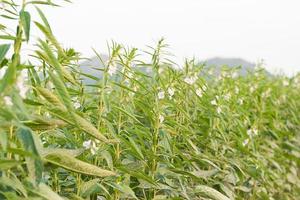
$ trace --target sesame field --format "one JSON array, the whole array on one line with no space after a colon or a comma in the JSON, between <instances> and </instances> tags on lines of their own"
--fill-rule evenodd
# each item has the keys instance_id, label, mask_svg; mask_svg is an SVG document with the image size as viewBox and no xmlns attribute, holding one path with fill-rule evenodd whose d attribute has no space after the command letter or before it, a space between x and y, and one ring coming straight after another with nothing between
<instances>
[{"instance_id":1,"label":"sesame field","mask_svg":"<svg viewBox=\"0 0 300 200\"><path fill-rule=\"evenodd\" d=\"M251 71L241 75L240 66L215 68L193 59L187 59L181 64L174 63L166 42L161 38L156 45L142 49L129 48L115 42L108 42L108 49L95 49L94 52L102 66L83 66L95 70L92 74L83 73L81 63L86 60L80 53L71 48L65 48L64 42L55 37L55 33L42 10L53 3L49 1L20 1L2 0L3 7L0 12L0 199L15 200L21 199L36 200L109 200L128 199L161 200L165 199L182 200L299 200L300 194L300 74L289 77L282 75L270 75L260 63ZM32 37L30 31L34 28L39 29L40 37ZM17 27L9 27L5 24L6 20L14 20ZM29 9L39 14L37 19L32 17ZM33 44L29 51L22 48L29 43ZM109 58L104 60L100 53L106 53Z\"/></svg>"}]
</instances>

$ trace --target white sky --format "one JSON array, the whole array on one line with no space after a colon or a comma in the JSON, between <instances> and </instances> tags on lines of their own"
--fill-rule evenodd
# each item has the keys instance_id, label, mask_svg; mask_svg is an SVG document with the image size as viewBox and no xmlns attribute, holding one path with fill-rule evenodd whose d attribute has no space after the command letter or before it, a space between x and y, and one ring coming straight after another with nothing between
<instances>
[{"instance_id":1,"label":"white sky","mask_svg":"<svg viewBox=\"0 0 300 200\"><path fill-rule=\"evenodd\" d=\"M264 59L269 70L276 71L280 68L286 73L290 75L300 70L300 0L146 0L73 0L73 4L68 4L61 8L42 8L48 19L59 41L63 42L65 47L73 47L87 56L94 56L91 47L95 48L100 52L106 53L106 42L112 39L123 44L144 49L146 45L153 45L160 37L165 37L173 52L177 57L183 60L184 57L195 57L201 59L217 56L228 57L241 57L253 62Z\"/></svg>"}]
</instances>

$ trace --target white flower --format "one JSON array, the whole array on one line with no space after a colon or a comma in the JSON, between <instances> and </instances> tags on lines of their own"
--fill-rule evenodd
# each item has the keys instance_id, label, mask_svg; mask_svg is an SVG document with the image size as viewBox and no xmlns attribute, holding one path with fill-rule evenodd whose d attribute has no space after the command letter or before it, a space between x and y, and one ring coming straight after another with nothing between
<instances>
[{"instance_id":1,"label":"white flower","mask_svg":"<svg viewBox=\"0 0 300 200\"><path fill-rule=\"evenodd\" d=\"M199 87L197 90L196 88L196 93L198 97L202 97L203 96L202 91Z\"/></svg>"},{"instance_id":2,"label":"white flower","mask_svg":"<svg viewBox=\"0 0 300 200\"><path fill-rule=\"evenodd\" d=\"M253 128L252 131L254 136L257 136L258 134L258 130L255 128Z\"/></svg>"},{"instance_id":3,"label":"white flower","mask_svg":"<svg viewBox=\"0 0 300 200\"><path fill-rule=\"evenodd\" d=\"M262 97L265 98L269 97L271 92L271 89L269 88L264 92L262 93Z\"/></svg>"},{"instance_id":4,"label":"white flower","mask_svg":"<svg viewBox=\"0 0 300 200\"><path fill-rule=\"evenodd\" d=\"M77 101L73 104L75 109L77 109L81 107L81 105L79 101Z\"/></svg>"},{"instance_id":5,"label":"white flower","mask_svg":"<svg viewBox=\"0 0 300 200\"><path fill-rule=\"evenodd\" d=\"M145 72L147 73L145 74L151 74L152 73L152 69L150 68L146 68Z\"/></svg>"},{"instance_id":6,"label":"white flower","mask_svg":"<svg viewBox=\"0 0 300 200\"><path fill-rule=\"evenodd\" d=\"M46 85L47 88L49 89L53 89L54 87L53 83L49 81L48 81Z\"/></svg>"},{"instance_id":7,"label":"white flower","mask_svg":"<svg viewBox=\"0 0 300 200\"><path fill-rule=\"evenodd\" d=\"M93 143L93 146L90 150L92 155L95 155L98 149L95 145L95 143Z\"/></svg>"},{"instance_id":8,"label":"white flower","mask_svg":"<svg viewBox=\"0 0 300 200\"><path fill-rule=\"evenodd\" d=\"M126 78L125 77L124 84L127 85L130 83L130 79Z\"/></svg>"},{"instance_id":9,"label":"white flower","mask_svg":"<svg viewBox=\"0 0 300 200\"><path fill-rule=\"evenodd\" d=\"M248 138L244 140L242 144L244 145L242 146L246 146L249 142L249 138Z\"/></svg>"},{"instance_id":10,"label":"white flower","mask_svg":"<svg viewBox=\"0 0 300 200\"><path fill-rule=\"evenodd\" d=\"M294 80L293 80L295 85L297 86L300 82L300 78L299 77L295 77ZM1 77L0 76L0 78L1 78Z\"/></svg>"},{"instance_id":11,"label":"white flower","mask_svg":"<svg viewBox=\"0 0 300 200\"><path fill-rule=\"evenodd\" d=\"M221 107L218 106L216 112L217 110L217 112L219 115L222 111Z\"/></svg>"},{"instance_id":12,"label":"white flower","mask_svg":"<svg viewBox=\"0 0 300 200\"><path fill-rule=\"evenodd\" d=\"M164 119L164 116L163 115L159 115L159 122L162 123L163 123Z\"/></svg>"},{"instance_id":13,"label":"white flower","mask_svg":"<svg viewBox=\"0 0 300 200\"><path fill-rule=\"evenodd\" d=\"M80 101L79 101L77 97L73 97L72 100L74 102L73 105L75 109L77 109L81 107Z\"/></svg>"},{"instance_id":14,"label":"white flower","mask_svg":"<svg viewBox=\"0 0 300 200\"><path fill-rule=\"evenodd\" d=\"M231 76L233 79L237 78L239 74L237 73L239 72L233 72Z\"/></svg>"},{"instance_id":15,"label":"white flower","mask_svg":"<svg viewBox=\"0 0 300 200\"><path fill-rule=\"evenodd\" d=\"M97 194L97 199L95 200L106 200L106 198L102 196L98 195Z\"/></svg>"},{"instance_id":16,"label":"white flower","mask_svg":"<svg viewBox=\"0 0 300 200\"><path fill-rule=\"evenodd\" d=\"M165 92L164 91L160 91L158 94L158 99L164 99L165 95Z\"/></svg>"},{"instance_id":17,"label":"white flower","mask_svg":"<svg viewBox=\"0 0 300 200\"><path fill-rule=\"evenodd\" d=\"M17 80L16 85L19 90L19 95L20 93L21 98L24 98L22 99L26 98L26 94L29 89L29 88L26 84L26 82L25 84L27 78L26 73L24 70L20 72L22 73L18 76Z\"/></svg>"},{"instance_id":18,"label":"white flower","mask_svg":"<svg viewBox=\"0 0 300 200\"><path fill-rule=\"evenodd\" d=\"M159 67L158 72L160 74L164 71L162 67Z\"/></svg>"},{"instance_id":19,"label":"white flower","mask_svg":"<svg viewBox=\"0 0 300 200\"><path fill-rule=\"evenodd\" d=\"M284 95L280 96L280 100L284 103L286 102L287 95L286 97L285 93Z\"/></svg>"},{"instance_id":20,"label":"white flower","mask_svg":"<svg viewBox=\"0 0 300 200\"><path fill-rule=\"evenodd\" d=\"M262 65L261 61L258 62L260 63L256 63L255 67L254 65L254 70L257 71L261 69Z\"/></svg>"},{"instance_id":21,"label":"white flower","mask_svg":"<svg viewBox=\"0 0 300 200\"><path fill-rule=\"evenodd\" d=\"M128 76L129 79L132 79L133 77L133 73L132 72L128 72L127 76Z\"/></svg>"},{"instance_id":22,"label":"white flower","mask_svg":"<svg viewBox=\"0 0 300 200\"><path fill-rule=\"evenodd\" d=\"M184 82L189 83L187 84L192 84L192 82L189 77L185 77L184 80Z\"/></svg>"},{"instance_id":23,"label":"white flower","mask_svg":"<svg viewBox=\"0 0 300 200\"><path fill-rule=\"evenodd\" d=\"M114 75L117 71L117 66L115 64L111 64L108 68L108 73L110 76Z\"/></svg>"},{"instance_id":24,"label":"white flower","mask_svg":"<svg viewBox=\"0 0 300 200\"><path fill-rule=\"evenodd\" d=\"M222 77L226 78L228 75L229 74L225 71L222 71L221 74Z\"/></svg>"},{"instance_id":25,"label":"white flower","mask_svg":"<svg viewBox=\"0 0 300 200\"><path fill-rule=\"evenodd\" d=\"M235 93L238 94L239 93L239 89L236 85L235 89Z\"/></svg>"},{"instance_id":26,"label":"white flower","mask_svg":"<svg viewBox=\"0 0 300 200\"><path fill-rule=\"evenodd\" d=\"M198 78L195 74L194 76L186 77L184 78L184 82L186 82L186 83L191 85L195 83L197 80Z\"/></svg>"},{"instance_id":27,"label":"white flower","mask_svg":"<svg viewBox=\"0 0 300 200\"><path fill-rule=\"evenodd\" d=\"M231 97L231 95L232 94L228 93L224 95L224 99L227 101L229 101Z\"/></svg>"},{"instance_id":28,"label":"white flower","mask_svg":"<svg viewBox=\"0 0 300 200\"><path fill-rule=\"evenodd\" d=\"M277 99L276 101L275 99L275 104L280 105L281 103L281 101Z\"/></svg>"},{"instance_id":29,"label":"white flower","mask_svg":"<svg viewBox=\"0 0 300 200\"><path fill-rule=\"evenodd\" d=\"M252 130L250 129L247 130L247 135L251 137L252 135Z\"/></svg>"},{"instance_id":30,"label":"white flower","mask_svg":"<svg viewBox=\"0 0 300 200\"><path fill-rule=\"evenodd\" d=\"M12 106L13 104L11 97L7 96L6 96L3 98L6 105L8 106Z\"/></svg>"},{"instance_id":31,"label":"white flower","mask_svg":"<svg viewBox=\"0 0 300 200\"><path fill-rule=\"evenodd\" d=\"M45 112L44 115L45 113L45 117L50 118L51 117L49 113L50 112Z\"/></svg>"},{"instance_id":32,"label":"white flower","mask_svg":"<svg viewBox=\"0 0 300 200\"><path fill-rule=\"evenodd\" d=\"M91 148L91 145L92 141L90 140L85 141L83 142L83 146L86 150L87 149Z\"/></svg>"},{"instance_id":33,"label":"white flower","mask_svg":"<svg viewBox=\"0 0 300 200\"><path fill-rule=\"evenodd\" d=\"M288 86L289 85L289 81L287 80L283 80L283 84L284 86Z\"/></svg>"},{"instance_id":34,"label":"white flower","mask_svg":"<svg viewBox=\"0 0 300 200\"><path fill-rule=\"evenodd\" d=\"M250 137L257 136L258 134L258 130L255 128L251 128L253 129L248 129L247 131L247 135Z\"/></svg>"},{"instance_id":35,"label":"white flower","mask_svg":"<svg viewBox=\"0 0 300 200\"><path fill-rule=\"evenodd\" d=\"M217 101L215 99L211 101L212 106L213 105L217 105Z\"/></svg>"},{"instance_id":36,"label":"white flower","mask_svg":"<svg viewBox=\"0 0 300 200\"><path fill-rule=\"evenodd\" d=\"M88 140L83 142L83 147L86 149L90 149L90 150L93 156L94 154L95 156L96 151L99 149L96 145L96 142L91 140Z\"/></svg>"},{"instance_id":37,"label":"white flower","mask_svg":"<svg viewBox=\"0 0 300 200\"><path fill-rule=\"evenodd\" d=\"M239 98L241 99L238 99L238 103L241 105L243 105L243 99Z\"/></svg>"},{"instance_id":38,"label":"white flower","mask_svg":"<svg viewBox=\"0 0 300 200\"><path fill-rule=\"evenodd\" d=\"M250 93L253 93L257 88L257 86L255 85L253 86L251 86L250 89Z\"/></svg>"},{"instance_id":39,"label":"white flower","mask_svg":"<svg viewBox=\"0 0 300 200\"><path fill-rule=\"evenodd\" d=\"M296 88L300 88L300 77L296 77L294 80L294 85Z\"/></svg>"},{"instance_id":40,"label":"white flower","mask_svg":"<svg viewBox=\"0 0 300 200\"><path fill-rule=\"evenodd\" d=\"M175 93L175 89L173 88L168 88L168 93L170 98L172 98Z\"/></svg>"}]
</instances>

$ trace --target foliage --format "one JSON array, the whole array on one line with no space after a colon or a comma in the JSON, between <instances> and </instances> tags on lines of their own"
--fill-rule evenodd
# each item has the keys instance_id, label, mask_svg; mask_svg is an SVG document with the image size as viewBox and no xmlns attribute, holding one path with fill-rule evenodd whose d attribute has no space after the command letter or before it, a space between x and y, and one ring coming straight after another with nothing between
<instances>
[{"instance_id":1,"label":"foliage","mask_svg":"<svg viewBox=\"0 0 300 200\"><path fill-rule=\"evenodd\" d=\"M212 68L187 59L182 67L174 63L163 40L159 41L156 47L150 47L145 51L127 48L113 42L109 46L109 60L104 62L95 50L104 67L96 69L104 75L101 79L96 76L81 73L79 68L80 54L72 49L64 49L56 39L42 10L37 8L41 22L32 21L27 8L38 5L59 6L55 1L22 1L20 4L9 0L2 0L1 17L16 21L18 25L14 35L5 24L0 24L0 68L1 72L0 85L0 199L7 199L181 199L213 199L217 200L238 199L271 199L296 200L300 195L299 167L300 163L300 77L270 76L258 66L255 71L244 76L238 76L239 68L225 68L216 78ZM30 36L30 29L34 25L44 34L44 39L33 40ZM22 44L29 42L37 46L26 57L22 51ZM87 85L82 80L83 75L97 81L93 84Z\"/></svg>"}]
</instances>

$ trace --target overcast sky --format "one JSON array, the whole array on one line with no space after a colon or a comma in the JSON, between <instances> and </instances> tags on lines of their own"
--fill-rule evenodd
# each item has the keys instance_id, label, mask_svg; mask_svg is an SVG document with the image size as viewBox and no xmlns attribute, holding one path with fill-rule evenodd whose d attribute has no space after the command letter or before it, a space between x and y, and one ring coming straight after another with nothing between
<instances>
[{"instance_id":1,"label":"overcast sky","mask_svg":"<svg viewBox=\"0 0 300 200\"><path fill-rule=\"evenodd\" d=\"M264 59L268 69L273 71L281 68L286 73L290 74L300 71L300 0L73 0L73 4L66 5L61 8L47 8L43 9L49 20L56 36L67 47L73 47L82 52L87 56L93 56L92 47L96 48L99 52L106 52L106 42L112 39L123 44L144 49L146 45L153 45L159 38L164 37L171 46L172 52L180 59L194 56L200 59L204 59L216 56L229 57L241 57L253 62Z\"/></svg>"}]
</instances>

